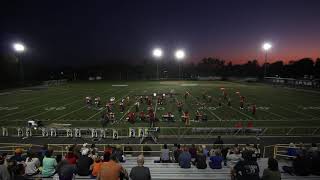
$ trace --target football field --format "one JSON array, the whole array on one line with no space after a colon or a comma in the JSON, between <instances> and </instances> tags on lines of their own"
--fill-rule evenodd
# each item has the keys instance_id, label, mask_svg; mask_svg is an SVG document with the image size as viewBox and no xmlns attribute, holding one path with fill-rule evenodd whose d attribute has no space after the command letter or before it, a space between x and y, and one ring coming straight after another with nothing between
<instances>
[{"instance_id":1,"label":"football field","mask_svg":"<svg viewBox=\"0 0 320 180\"><path fill-rule=\"evenodd\" d=\"M181 115L178 111L177 102L183 102L183 111L188 111L190 115L190 127L233 127L237 124L241 123L244 128L250 122L255 127L307 127L320 126L320 93L315 91L284 88L282 87L274 87L270 85L237 83L217 81L139 81L121 82L99 81L91 82L87 81L79 82L81 81L68 83L63 85L45 88L31 88L8 90L0 92L0 118L1 126L26 126L28 120L41 120L45 126L49 126L54 123L69 124L74 127L101 127L101 117L103 112L105 112L105 104L111 97L115 97L115 104L113 110L115 114L116 120L114 124L108 124L107 127L144 127L149 126L149 122L141 122L138 117L134 124L127 122L126 118L128 112L135 112L135 106L136 98L142 96L148 96L152 97L152 106L159 121L155 126L164 127L184 127L185 125L181 120ZM89 107L85 104L85 97L101 97L102 103L101 108ZM130 97L129 103L125 103L125 110L122 114L119 109L119 102L128 96ZM162 119L162 115L171 112L175 118L175 122L168 122ZM205 122L195 120L197 110L201 113L206 114L208 118ZM231 100L231 106L228 106L222 95L222 88L227 93ZM166 100L164 104L158 104L154 94L162 96L165 94ZM144 102L140 104L139 112L143 111L147 113L148 105ZM245 97L245 102L244 109L240 109L240 95ZM254 115L251 110L252 104L256 104L256 112ZM184 96L187 91L189 94L185 100ZM208 96L212 96L212 101L208 100ZM169 97L170 92L173 96ZM221 106L218 105L220 100Z\"/></svg>"}]
</instances>

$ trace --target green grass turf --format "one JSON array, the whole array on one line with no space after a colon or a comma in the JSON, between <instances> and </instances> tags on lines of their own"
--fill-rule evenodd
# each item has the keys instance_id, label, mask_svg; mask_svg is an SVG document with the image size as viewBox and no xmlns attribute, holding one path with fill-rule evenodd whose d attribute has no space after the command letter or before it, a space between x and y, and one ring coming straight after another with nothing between
<instances>
[{"instance_id":1,"label":"green grass turf","mask_svg":"<svg viewBox=\"0 0 320 180\"><path fill-rule=\"evenodd\" d=\"M198 100L203 104L202 94L205 90L214 100L210 103L206 102L205 107L202 111L208 115L208 122L191 122L191 127L233 127L238 122L242 122L245 126L248 121L252 121L255 127L313 127L320 126L320 93L316 92L274 87L268 85L256 84L244 84L228 82L214 81L161 81L111 82L104 81L94 82L85 81L81 82L73 82L60 86L50 87L46 90L20 91L20 89L9 91L12 94L0 94L0 118L1 126L25 126L28 119L33 119L42 120L45 125L49 125L52 123L69 123L73 126L90 127L100 127L100 119L102 111L87 108L84 103L85 96L101 96L103 108L105 103L111 97L115 97L117 101L126 96L130 96L130 104L126 105L126 111L134 111L134 103L135 95L151 94L156 93L160 94L169 92L172 90L179 94L172 99L167 99L166 105L156 105L156 98L153 99L153 105L156 110L156 114L160 119L161 115L170 111L176 116L176 122L159 122L156 126L165 127L184 127L177 109L175 100L183 101L184 103L183 109L189 111L191 119L194 119L196 110L200 108ZM115 111L117 123L107 127L137 127L148 126L149 124L138 121L132 125L125 121L126 113L119 113L118 102ZM234 92L238 91L245 97L248 104L255 103L258 108L255 116L251 112L239 109L239 96ZM225 88L232 101L232 107L228 107L226 101L222 101L222 107L218 108L218 98L222 96L221 87ZM192 95L184 102L184 94L187 90ZM113 87L112 84L127 84L127 87ZM143 103L139 109L146 112L147 106ZM51 107L66 107L62 110L56 110ZM182 86L185 84L196 84L196 86ZM312 109L305 109L302 107L315 107ZM262 107L268 107L268 110L259 109Z\"/></svg>"}]
</instances>

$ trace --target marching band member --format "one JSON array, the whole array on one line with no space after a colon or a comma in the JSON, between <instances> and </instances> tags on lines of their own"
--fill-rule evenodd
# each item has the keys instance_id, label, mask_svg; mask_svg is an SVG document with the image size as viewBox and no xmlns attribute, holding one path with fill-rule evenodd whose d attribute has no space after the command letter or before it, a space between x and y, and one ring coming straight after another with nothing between
<instances>
[{"instance_id":1,"label":"marching band member","mask_svg":"<svg viewBox=\"0 0 320 180\"><path fill-rule=\"evenodd\" d=\"M199 111L198 109L196 112L196 116L195 120L198 121L200 121L202 116L200 112Z\"/></svg>"},{"instance_id":2,"label":"marching band member","mask_svg":"<svg viewBox=\"0 0 320 180\"><path fill-rule=\"evenodd\" d=\"M129 121L127 122L130 122L132 124L136 123L135 122L136 117L134 112L129 112L126 119Z\"/></svg>"},{"instance_id":3,"label":"marching band member","mask_svg":"<svg viewBox=\"0 0 320 180\"><path fill-rule=\"evenodd\" d=\"M85 98L86 105L92 105L92 98L88 96Z\"/></svg>"},{"instance_id":4,"label":"marching band member","mask_svg":"<svg viewBox=\"0 0 320 180\"><path fill-rule=\"evenodd\" d=\"M140 104L139 102L135 102L135 112L139 112L139 108Z\"/></svg>"},{"instance_id":5,"label":"marching band member","mask_svg":"<svg viewBox=\"0 0 320 180\"><path fill-rule=\"evenodd\" d=\"M122 101L119 103L120 108L120 112L123 113L125 111L124 104Z\"/></svg>"},{"instance_id":6,"label":"marching band member","mask_svg":"<svg viewBox=\"0 0 320 180\"><path fill-rule=\"evenodd\" d=\"M145 113L142 111L141 111L139 116L141 121L145 121L146 117L145 118Z\"/></svg>"},{"instance_id":7,"label":"marching band member","mask_svg":"<svg viewBox=\"0 0 320 180\"><path fill-rule=\"evenodd\" d=\"M96 106L96 107L100 107L101 103L101 101L100 97L96 97L94 100L94 102Z\"/></svg>"},{"instance_id":8,"label":"marching band member","mask_svg":"<svg viewBox=\"0 0 320 180\"><path fill-rule=\"evenodd\" d=\"M189 112L187 111L186 110L183 114L182 119L183 117L183 121L184 121L186 126L189 126L190 124Z\"/></svg>"},{"instance_id":9,"label":"marching band member","mask_svg":"<svg viewBox=\"0 0 320 180\"><path fill-rule=\"evenodd\" d=\"M231 104L231 98L229 96L228 101L228 105L230 108Z\"/></svg>"},{"instance_id":10,"label":"marching band member","mask_svg":"<svg viewBox=\"0 0 320 180\"><path fill-rule=\"evenodd\" d=\"M252 114L255 115L256 113L256 104L253 104L252 107Z\"/></svg>"},{"instance_id":11,"label":"marching band member","mask_svg":"<svg viewBox=\"0 0 320 180\"><path fill-rule=\"evenodd\" d=\"M181 113L182 112L182 108L183 106L182 102L177 102L177 107L179 112Z\"/></svg>"}]
</instances>

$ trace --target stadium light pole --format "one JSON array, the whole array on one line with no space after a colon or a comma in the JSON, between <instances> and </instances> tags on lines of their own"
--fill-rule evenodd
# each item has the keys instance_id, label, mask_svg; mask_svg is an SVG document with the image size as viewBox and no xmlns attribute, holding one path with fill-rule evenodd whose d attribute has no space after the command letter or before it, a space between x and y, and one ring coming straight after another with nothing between
<instances>
[{"instance_id":1,"label":"stadium light pole","mask_svg":"<svg viewBox=\"0 0 320 180\"><path fill-rule=\"evenodd\" d=\"M154 58L158 60L161 59L162 55L163 55L163 51L159 48L155 48L152 52ZM157 76L157 80L159 80L159 73L158 66L159 62L157 60L156 66L157 64L157 72L156 70Z\"/></svg>"},{"instance_id":2,"label":"stadium light pole","mask_svg":"<svg viewBox=\"0 0 320 180\"><path fill-rule=\"evenodd\" d=\"M25 46L21 43L14 43L12 46L14 51L15 51L16 54L15 55L17 59L17 60L19 63L20 75L20 79L22 83L24 80L24 74L22 61L18 54L20 54L24 52L25 50Z\"/></svg>"},{"instance_id":3,"label":"stadium light pole","mask_svg":"<svg viewBox=\"0 0 320 180\"><path fill-rule=\"evenodd\" d=\"M262 47L265 52L265 60L264 75L264 79L266 77L267 67L267 58L268 52L272 47L273 46L269 43L268 42L264 43Z\"/></svg>"},{"instance_id":4,"label":"stadium light pole","mask_svg":"<svg viewBox=\"0 0 320 180\"><path fill-rule=\"evenodd\" d=\"M179 61L179 78L181 81L181 62L185 57L185 52L182 50L180 49L176 51L175 54L176 59Z\"/></svg>"}]
</instances>

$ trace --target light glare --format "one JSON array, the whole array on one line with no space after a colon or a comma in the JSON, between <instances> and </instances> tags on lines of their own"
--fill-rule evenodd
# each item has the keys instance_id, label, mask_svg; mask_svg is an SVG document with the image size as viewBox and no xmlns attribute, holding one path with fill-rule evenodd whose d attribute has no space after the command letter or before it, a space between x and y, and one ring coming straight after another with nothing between
<instances>
[{"instance_id":1,"label":"light glare","mask_svg":"<svg viewBox=\"0 0 320 180\"><path fill-rule=\"evenodd\" d=\"M263 48L266 52L267 51L273 46L269 43L265 43L263 44Z\"/></svg>"},{"instance_id":2,"label":"light glare","mask_svg":"<svg viewBox=\"0 0 320 180\"><path fill-rule=\"evenodd\" d=\"M20 43L17 43L13 44L13 47L16 52L23 52L25 49L24 45Z\"/></svg>"},{"instance_id":3,"label":"light glare","mask_svg":"<svg viewBox=\"0 0 320 180\"><path fill-rule=\"evenodd\" d=\"M153 56L158 58L162 57L163 52L162 51L160 48L157 48L153 50Z\"/></svg>"},{"instance_id":4,"label":"light glare","mask_svg":"<svg viewBox=\"0 0 320 180\"><path fill-rule=\"evenodd\" d=\"M175 57L179 60L184 58L185 56L185 52L182 50L177 50L175 54Z\"/></svg>"}]
</instances>

